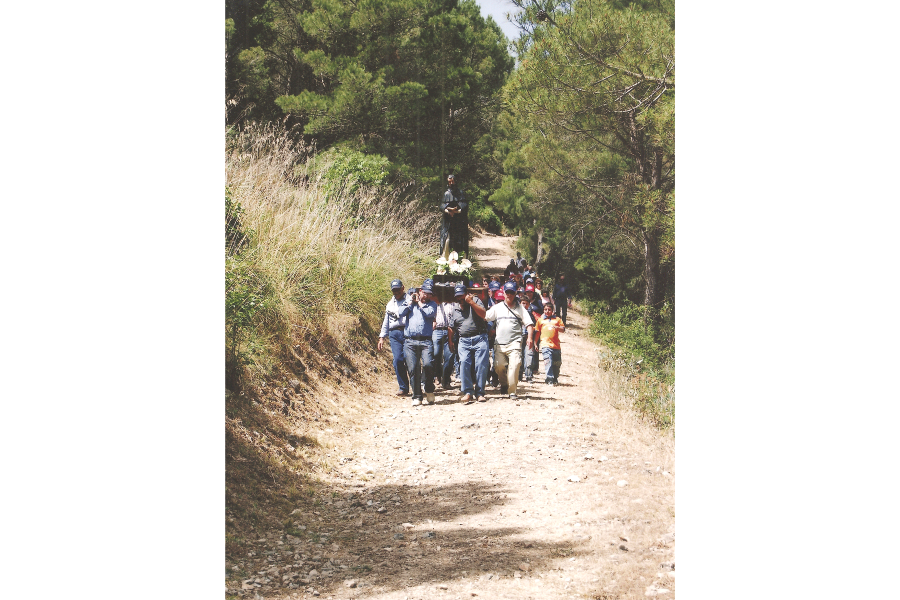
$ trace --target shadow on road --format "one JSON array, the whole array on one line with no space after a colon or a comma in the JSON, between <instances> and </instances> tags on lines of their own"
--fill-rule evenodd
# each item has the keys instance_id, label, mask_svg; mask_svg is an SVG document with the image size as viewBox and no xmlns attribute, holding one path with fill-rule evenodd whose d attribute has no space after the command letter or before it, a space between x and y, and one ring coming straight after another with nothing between
<instances>
[{"instance_id":1,"label":"shadow on road","mask_svg":"<svg viewBox=\"0 0 900 600\"><path fill-rule=\"evenodd\" d=\"M550 542L529 538L529 528L504 526L503 522L512 516L503 512L509 488L476 480L460 483L422 487L394 484L379 485L348 491L325 487L319 491L342 499L318 507L316 511L323 520L317 523L313 514L298 515L301 520L313 518L304 533L313 550L321 548L326 560L331 554L333 564L348 566L330 576L321 575L300 587L311 586L325 596L345 589L344 580L358 579L361 588L384 593L412 586L442 583L477 575L512 576L524 562L532 569L540 569L561 556L576 556L572 542ZM313 561L299 570L308 572L317 566ZM340 551L328 553L332 543L338 544ZM297 553L308 554L305 548Z\"/></svg>"}]
</instances>

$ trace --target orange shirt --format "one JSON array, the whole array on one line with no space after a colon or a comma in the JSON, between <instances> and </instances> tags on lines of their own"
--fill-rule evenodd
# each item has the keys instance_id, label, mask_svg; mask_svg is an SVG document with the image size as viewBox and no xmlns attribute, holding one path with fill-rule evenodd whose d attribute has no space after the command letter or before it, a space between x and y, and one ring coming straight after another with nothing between
<instances>
[{"instance_id":1,"label":"orange shirt","mask_svg":"<svg viewBox=\"0 0 900 600\"><path fill-rule=\"evenodd\" d=\"M540 333L540 346L553 349L561 349L560 344L558 328L564 327L563 319L556 317L546 318L543 314L537 321L534 329Z\"/></svg>"}]
</instances>

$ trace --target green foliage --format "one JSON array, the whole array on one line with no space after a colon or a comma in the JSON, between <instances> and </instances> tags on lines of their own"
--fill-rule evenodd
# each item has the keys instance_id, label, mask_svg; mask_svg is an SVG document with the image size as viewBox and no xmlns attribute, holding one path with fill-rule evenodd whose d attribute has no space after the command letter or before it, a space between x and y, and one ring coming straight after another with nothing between
<instances>
[{"instance_id":1,"label":"green foliage","mask_svg":"<svg viewBox=\"0 0 900 600\"><path fill-rule=\"evenodd\" d=\"M369 155L347 148L334 148L317 157L316 163L329 165L324 169L323 179L326 183L325 189L327 196L354 194L359 191L360 186L379 186L383 184L390 173L391 165L387 158L379 155Z\"/></svg>"},{"instance_id":2,"label":"green foliage","mask_svg":"<svg viewBox=\"0 0 900 600\"><path fill-rule=\"evenodd\" d=\"M470 224L475 224L487 231L499 234L502 230L502 225L501 221L491 206L477 199L469 202L468 212L468 216Z\"/></svg>"},{"instance_id":3,"label":"green foliage","mask_svg":"<svg viewBox=\"0 0 900 600\"><path fill-rule=\"evenodd\" d=\"M601 339L608 348L600 357L600 367L606 372L607 376L620 381L616 396L624 399L634 409L657 427L664 430L674 426L675 411L674 376L675 369L674 316L672 305L666 304L656 320L647 313L653 308L626 302L615 311L603 301L582 301L582 305L590 314L592 318L590 334Z\"/></svg>"},{"instance_id":4,"label":"green foliage","mask_svg":"<svg viewBox=\"0 0 900 600\"><path fill-rule=\"evenodd\" d=\"M296 93L315 84L315 79L309 69L294 57L294 51L299 45L309 48L310 42L296 24L296 14L309 8L309 0L226 0L226 97L228 101L228 123L235 124L246 120L265 121L283 118L283 114L275 103L275 97L287 93Z\"/></svg>"},{"instance_id":5,"label":"green foliage","mask_svg":"<svg viewBox=\"0 0 900 600\"><path fill-rule=\"evenodd\" d=\"M528 190L528 180L519 179L510 175L503 177L500 187L490 197L490 202L502 212L511 224L522 226L529 226L528 219L531 213L531 200Z\"/></svg>"},{"instance_id":6,"label":"green foliage","mask_svg":"<svg viewBox=\"0 0 900 600\"><path fill-rule=\"evenodd\" d=\"M234 20L230 18L226 18L225 23L226 49L230 48L232 38L233 38L235 31L235 24Z\"/></svg>"},{"instance_id":7,"label":"green foliage","mask_svg":"<svg viewBox=\"0 0 900 600\"><path fill-rule=\"evenodd\" d=\"M241 220L244 211L240 204L232 199L230 191L226 188L226 227L225 231L226 249L226 253L230 255L237 253L249 245L254 233L252 230L244 230Z\"/></svg>"},{"instance_id":8,"label":"green foliage","mask_svg":"<svg viewBox=\"0 0 900 600\"><path fill-rule=\"evenodd\" d=\"M629 303L638 303L642 300L643 284L643 262L613 240L603 240L601 235L599 239L585 240L580 255L575 258L573 266L576 274L571 278L577 282L580 296L604 302L614 309Z\"/></svg>"},{"instance_id":9,"label":"green foliage","mask_svg":"<svg viewBox=\"0 0 900 600\"><path fill-rule=\"evenodd\" d=\"M476 173L472 146L487 132L482 123L490 104L485 102L500 89L513 66L503 36L496 24L483 19L476 3L471 0L387 0L356 2L341 0L312 0L311 10L297 15L296 20L312 44L294 49L294 57L314 74L317 83L295 93L279 95L275 103L284 111L305 121L304 131L327 146L351 139L362 152L379 154L424 176L435 177L440 183L447 171Z\"/></svg>"},{"instance_id":10,"label":"green foliage","mask_svg":"<svg viewBox=\"0 0 900 600\"><path fill-rule=\"evenodd\" d=\"M674 266L674 15L672 1L631 3L588 0L571 3L513 1L524 8L520 22L530 31L516 42L521 63L503 91L510 117L497 120L512 142L498 149L504 156L504 180L491 201L532 237L536 229L549 230L559 262L579 269L595 288L605 288L608 297L630 295L632 260L599 260L609 266L592 271L589 266L598 261L597 253L611 250L642 261L644 303L659 308L667 298L667 278ZM548 19L537 20L537 9L545 9ZM537 220L537 227L529 228L528 219Z\"/></svg>"},{"instance_id":11,"label":"green foliage","mask_svg":"<svg viewBox=\"0 0 900 600\"><path fill-rule=\"evenodd\" d=\"M259 282L258 277L251 271L247 269L246 263L229 256L226 260L226 322L234 324L238 328L246 327L252 324L254 319L259 312L265 309L269 294L266 293L265 284Z\"/></svg>"},{"instance_id":12,"label":"green foliage","mask_svg":"<svg viewBox=\"0 0 900 600\"><path fill-rule=\"evenodd\" d=\"M290 520L286 520L283 525L284 525L284 534L296 537L301 538L305 537L304 531L297 528L296 524Z\"/></svg>"},{"instance_id":13,"label":"green foliage","mask_svg":"<svg viewBox=\"0 0 900 600\"><path fill-rule=\"evenodd\" d=\"M649 314L651 308L629 302L624 303L614 312L609 305L601 301L586 301L585 306L592 318L591 333L599 337L612 348L626 351L647 367L658 372L670 371L674 361L674 340L661 340L660 332L664 329L654 325L654 320Z\"/></svg>"},{"instance_id":14,"label":"green foliage","mask_svg":"<svg viewBox=\"0 0 900 600\"><path fill-rule=\"evenodd\" d=\"M250 361L250 356L260 354L261 347L252 339L255 327L260 316L275 306L275 300L272 288L252 268L253 262L236 256L226 256L226 292L225 296L226 314L226 347L228 357L226 375L226 384L233 387L237 382L239 370ZM240 350L243 341L246 347L244 354Z\"/></svg>"}]
</instances>

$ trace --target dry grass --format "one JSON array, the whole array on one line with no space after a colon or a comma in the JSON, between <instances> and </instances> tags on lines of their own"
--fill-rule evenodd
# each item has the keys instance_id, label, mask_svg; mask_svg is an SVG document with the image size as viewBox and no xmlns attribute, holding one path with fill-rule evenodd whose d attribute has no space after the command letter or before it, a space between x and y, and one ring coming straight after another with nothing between
<instances>
[{"instance_id":1,"label":"dry grass","mask_svg":"<svg viewBox=\"0 0 900 600\"><path fill-rule=\"evenodd\" d=\"M234 253L226 265L229 277L227 295L245 291L254 303L251 327L244 339L230 340L243 346L245 375L258 378L269 375L280 358L286 355L293 335L303 333L316 339L329 330L322 324L322 316L340 312L375 320L382 309L388 282L396 276L411 281L423 276L427 248L435 245L436 216L430 211L419 211L417 201L409 201L409 190L379 190L363 188L353 195L325 198L323 176L329 165L317 162L317 171L311 170L311 150L292 141L288 133L273 126L251 127L231 136L226 153L227 189L243 210L241 225L244 231L252 231L251 245L240 253Z\"/></svg>"},{"instance_id":2,"label":"dry grass","mask_svg":"<svg viewBox=\"0 0 900 600\"><path fill-rule=\"evenodd\" d=\"M617 408L630 409L643 420L660 430L674 436L675 432L675 385L663 383L635 368L633 360L623 359L620 353L616 353L601 344L601 350L598 362L600 369L598 385L602 393Z\"/></svg>"},{"instance_id":3,"label":"dry grass","mask_svg":"<svg viewBox=\"0 0 900 600\"><path fill-rule=\"evenodd\" d=\"M407 256L398 256L396 250L398 243L414 256L435 243L425 235L436 220L436 216L418 211L416 202L403 202L397 189L384 192L363 187L354 196L325 197L322 172L309 172L311 150L291 141L290 133L271 127L248 129L236 135L225 151L225 184L245 211L243 226L257 232L253 258L259 273L272 283L280 305L291 316L288 306L293 305L302 312L319 306L321 302L341 301L345 285L363 275L373 283L396 276L412 278L416 273Z\"/></svg>"}]
</instances>

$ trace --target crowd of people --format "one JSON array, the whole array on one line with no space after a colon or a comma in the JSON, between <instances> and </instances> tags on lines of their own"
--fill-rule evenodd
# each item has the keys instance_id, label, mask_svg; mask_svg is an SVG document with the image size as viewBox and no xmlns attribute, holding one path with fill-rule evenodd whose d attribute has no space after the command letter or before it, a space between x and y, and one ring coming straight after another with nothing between
<instances>
[{"instance_id":1,"label":"crowd of people","mask_svg":"<svg viewBox=\"0 0 900 600\"><path fill-rule=\"evenodd\" d=\"M505 270L503 276L483 277L481 282L460 282L455 286L453 301L439 301L434 292L434 280L426 279L419 288L406 290L400 279L391 281L392 299L387 303L377 346L381 352L387 339L393 355L393 365L398 384L397 396L412 395L413 406L434 404L437 386L449 391L454 382L459 382L459 393L464 403L485 402L487 387L499 388L500 394L515 400L519 381L532 382L539 369L538 356L544 357L546 385L558 385L561 354L559 334L565 332L567 309L570 303L568 287L562 274L555 283L551 297L534 267L518 251ZM452 247L468 257L468 203L455 175L447 177L447 188L440 201L441 220L440 252Z\"/></svg>"},{"instance_id":2,"label":"crowd of people","mask_svg":"<svg viewBox=\"0 0 900 600\"><path fill-rule=\"evenodd\" d=\"M440 302L434 293L434 282L427 278L419 288L406 289L400 279L391 281L392 299L387 303L377 346L380 352L386 339L390 343L399 396L411 395L413 406L434 404L437 386L448 392L455 382L459 382L459 394L463 403L486 402L487 387L499 388L500 396L517 399L518 382L532 383L539 374L539 356L544 359L544 384L558 386L561 357L560 334L565 332L566 310L570 301L564 276L560 276L549 295L534 268L518 253L506 269L503 276L483 277L481 282L456 283L453 301Z\"/></svg>"}]
</instances>

